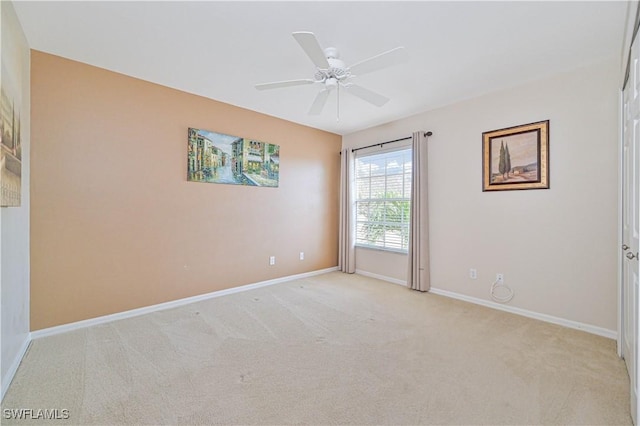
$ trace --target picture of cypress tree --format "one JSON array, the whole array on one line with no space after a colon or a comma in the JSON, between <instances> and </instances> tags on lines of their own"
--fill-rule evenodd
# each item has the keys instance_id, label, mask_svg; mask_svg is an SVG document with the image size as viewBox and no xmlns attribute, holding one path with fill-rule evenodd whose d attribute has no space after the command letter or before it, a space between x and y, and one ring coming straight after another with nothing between
<instances>
[{"instance_id":1,"label":"picture of cypress tree","mask_svg":"<svg viewBox=\"0 0 640 426\"><path fill-rule=\"evenodd\" d=\"M504 175L507 170L506 167L506 159L504 143L505 142L501 141L500 155L499 164L499 171L503 178L504 180Z\"/></svg>"},{"instance_id":2,"label":"picture of cypress tree","mask_svg":"<svg viewBox=\"0 0 640 426\"><path fill-rule=\"evenodd\" d=\"M548 181L548 121L512 127L483 133L483 191L525 189L545 189L549 188Z\"/></svg>"},{"instance_id":3,"label":"picture of cypress tree","mask_svg":"<svg viewBox=\"0 0 640 426\"><path fill-rule=\"evenodd\" d=\"M507 142L505 149L505 167L507 178L508 180L509 176L509 172L511 171L511 160L508 145L508 143Z\"/></svg>"}]
</instances>

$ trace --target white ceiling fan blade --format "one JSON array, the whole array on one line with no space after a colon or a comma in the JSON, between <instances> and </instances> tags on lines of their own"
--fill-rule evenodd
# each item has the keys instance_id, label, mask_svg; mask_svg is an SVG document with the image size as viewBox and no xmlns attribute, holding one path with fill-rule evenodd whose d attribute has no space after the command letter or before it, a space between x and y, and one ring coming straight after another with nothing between
<instances>
[{"instance_id":1,"label":"white ceiling fan blade","mask_svg":"<svg viewBox=\"0 0 640 426\"><path fill-rule=\"evenodd\" d=\"M319 115L323 109L329 96L330 91L325 89L319 92L314 101L309 111L309 115Z\"/></svg>"},{"instance_id":2,"label":"white ceiling fan blade","mask_svg":"<svg viewBox=\"0 0 640 426\"><path fill-rule=\"evenodd\" d=\"M404 47L398 47L388 51L359 62L350 67L351 74L357 76L361 75L405 62L408 60L408 55Z\"/></svg>"},{"instance_id":3,"label":"white ceiling fan blade","mask_svg":"<svg viewBox=\"0 0 640 426\"><path fill-rule=\"evenodd\" d=\"M345 87L349 93L379 107L383 105L389 101L389 99L381 95L363 87L355 84L351 84L349 85L345 85Z\"/></svg>"},{"instance_id":4,"label":"white ceiling fan blade","mask_svg":"<svg viewBox=\"0 0 640 426\"><path fill-rule=\"evenodd\" d=\"M259 90L264 90L280 88L287 87L312 84L316 81L309 79L298 79L296 80L292 80L276 82L257 84L254 87Z\"/></svg>"},{"instance_id":5,"label":"white ceiling fan blade","mask_svg":"<svg viewBox=\"0 0 640 426\"><path fill-rule=\"evenodd\" d=\"M312 61L318 68L327 69L330 67L324 52L320 46L314 34L310 32L294 32L292 35L300 45Z\"/></svg>"}]
</instances>

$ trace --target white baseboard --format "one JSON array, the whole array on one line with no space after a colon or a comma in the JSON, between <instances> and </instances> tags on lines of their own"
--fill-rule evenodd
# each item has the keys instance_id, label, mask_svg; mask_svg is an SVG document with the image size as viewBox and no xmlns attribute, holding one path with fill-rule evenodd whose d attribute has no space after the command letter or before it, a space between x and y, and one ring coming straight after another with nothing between
<instances>
[{"instance_id":1,"label":"white baseboard","mask_svg":"<svg viewBox=\"0 0 640 426\"><path fill-rule=\"evenodd\" d=\"M559 325L574 329L581 330L586 332L616 340L618 334L616 331L603 328L562 318L523 309L490 301L468 296L453 292L432 287L429 291L430 293L460 300L503 311L542 321Z\"/></svg>"},{"instance_id":2,"label":"white baseboard","mask_svg":"<svg viewBox=\"0 0 640 426\"><path fill-rule=\"evenodd\" d=\"M460 300L515 314L538 320L563 326L570 328L584 331L593 334L616 340L618 335L616 331L574 321L562 318L523 309L486 300L432 287L429 291L430 293ZM361 270L356 270L357 274L405 286L405 281L373 273Z\"/></svg>"},{"instance_id":3,"label":"white baseboard","mask_svg":"<svg viewBox=\"0 0 640 426\"><path fill-rule=\"evenodd\" d=\"M1 399L3 400L6 393L15 375L22 360L28 349L31 342L31 338L29 333L27 333L23 342L19 350L9 368L2 379L1 390Z\"/></svg>"},{"instance_id":4,"label":"white baseboard","mask_svg":"<svg viewBox=\"0 0 640 426\"><path fill-rule=\"evenodd\" d=\"M406 286L406 281L390 277L377 274L357 269L355 271L356 275L357 274L385 281L395 284L399 285Z\"/></svg>"},{"instance_id":5,"label":"white baseboard","mask_svg":"<svg viewBox=\"0 0 640 426\"><path fill-rule=\"evenodd\" d=\"M31 332L31 339L35 339L67 332L91 326L134 317L154 312L177 307L209 299L272 285L323 274L338 270L337 266L325 269L283 277L213 292L149 306L103 316L39 330Z\"/></svg>"}]
</instances>

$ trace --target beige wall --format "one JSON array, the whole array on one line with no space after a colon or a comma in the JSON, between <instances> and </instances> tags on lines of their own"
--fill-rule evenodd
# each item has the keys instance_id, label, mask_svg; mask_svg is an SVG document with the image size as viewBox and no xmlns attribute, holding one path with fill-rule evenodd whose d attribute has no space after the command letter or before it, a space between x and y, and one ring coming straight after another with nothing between
<instances>
[{"instance_id":1,"label":"beige wall","mask_svg":"<svg viewBox=\"0 0 640 426\"><path fill-rule=\"evenodd\" d=\"M337 224L340 136L310 128L40 52L32 51L32 260L31 323L34 330L279 277L332 267L337 265ZM281 146L280 188L270 188L186 182L186 154L188 126L275 143ZM269 266L269 255L276 255L276 266ZM305 251L305 260L299 261L299 251Z\"/></svg>"},{"instance_id":2,"label":"beige wall","mask_svg":"<svg viewBox=\"0 0 640 426\"><path fill-rule=\"evenodd\" d=\"M343 137L344 147L356 147L407 136L416 130L434 131L434 136L429 139L429 184L432 286L460 294L489 300L489 288L498 272L505 274L505 282L515 290L512 306L600 327L616 331L617 298L617 164L619 61L618 56L607 62L463 102ZM482 193L481 132L550 119L550 189ZM406 279L406 257L358 248L355 267L372 273L402 280ZM478 269L478 280L469 280L469 267Z\"/></svg>"}]
</instances>

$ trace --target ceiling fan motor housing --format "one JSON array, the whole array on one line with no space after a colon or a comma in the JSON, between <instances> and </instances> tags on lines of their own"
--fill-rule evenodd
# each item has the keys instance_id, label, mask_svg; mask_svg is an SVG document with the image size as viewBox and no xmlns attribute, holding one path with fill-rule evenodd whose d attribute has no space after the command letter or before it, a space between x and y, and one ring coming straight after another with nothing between
<instances>
[{"instance_id":1,"label":"ceiling fan motor housing","mask_svg":"<svg viewBox=\"0 0 640 426\"><path fill-rule=\"evenodd\" d=\"M318 69L315 75L315 79L326 84L328 88L336 87L337 83L349 77L349 73L343 61L339 59L339 51L335 48L331 47L324 50L329 66L329 68L325 69Z\"/></svg>"}]
</instances>

